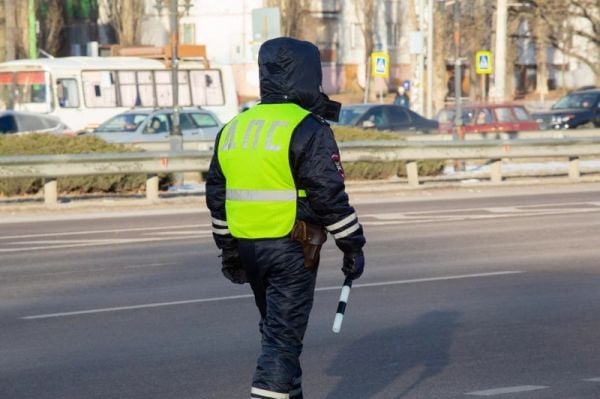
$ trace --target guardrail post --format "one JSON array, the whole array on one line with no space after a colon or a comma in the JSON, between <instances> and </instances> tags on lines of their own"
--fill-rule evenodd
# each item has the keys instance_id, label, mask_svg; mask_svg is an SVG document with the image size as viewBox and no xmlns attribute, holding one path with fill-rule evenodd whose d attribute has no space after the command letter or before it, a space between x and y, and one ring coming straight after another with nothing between
<instances>
[{"instance_id":1,"label":"guardrail post","mask_svg":"<svg viewBox=\"0 0 600 399\"><path fill-rule=\"evenodd\" d=\"M572 179L579 179L581 175L580 174L580 161L579 157L570 157L569 160L569 178Z\"/></svg>"},{"instance_id":2,"label":"guardrail post","mask_svg":"<svg viewBox=\"0 0 600 399\"><path fill-rule=\"evenodd\" d=\"M56 178L45 178L44 187L44 200L45 204L49 205L53 205L57 203L58 199L57 188L57 182Z\"/></svg>"},{"instance_id":3,"label":"guardrail post","mask_svg":"<svg viewBox=\"0 0 600 399\"><path fill-rule=\"evenodd\" d=\"M494 183L501 183L502 181L502 173L501 168L502 160L500 159L492 159L491 162L490 166L491 172L491 182Z\"/></svg>"},{"instance_id":4,"label":"guardrail post","mask_svg":"<svg viewBox=\"0 0 600 399\"><path fill-rule=\"evenodd\" d=\"M418 186L419 184L418 168L417 161L407 161L405 165L406 167L406 171L409 185L412 186Z\"/></svg>"},{"instance_id":5,"label":"guardrail post","mask_svg":"<svg viewBox=\"0 0 600 399\"><path fill-rule=\"evenodd\" d=\"M158 175L154 174L149 174L147 175L146 184L146 196L147 200L149 200L154 201L159 199L159 180Z\"/></svg>"}]
</instances>

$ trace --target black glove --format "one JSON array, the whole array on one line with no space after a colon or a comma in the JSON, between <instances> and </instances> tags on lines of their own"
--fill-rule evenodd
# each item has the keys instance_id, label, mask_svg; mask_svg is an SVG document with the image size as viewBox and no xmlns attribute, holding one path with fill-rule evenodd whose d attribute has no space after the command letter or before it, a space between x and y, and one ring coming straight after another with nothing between
<instances>
[{"instance_id":1,"label":"black glove","mask_svg":"<svg viewBox=\"0 0 600 399\"><path fill-rule=\"evenodd\" d=\"M221 257L222 257L222 272L225 277L234 283L239 284L243 284L249 282L245 271L242 266L241 261L239 254L237 250L223 250Z\"/></svg>"},{"instance_id":2,"label":"black glove","mask_svg":"<svg viewBox=\"0 0 600 399\"><path fill-rule=\"evenodd\" d=\"M342 270L345 276L353 280L358 279L362 274L364 270L365 262L364 255L362 251L352 253L346 253L344 254Z\"/></svg>"}]
</instances>

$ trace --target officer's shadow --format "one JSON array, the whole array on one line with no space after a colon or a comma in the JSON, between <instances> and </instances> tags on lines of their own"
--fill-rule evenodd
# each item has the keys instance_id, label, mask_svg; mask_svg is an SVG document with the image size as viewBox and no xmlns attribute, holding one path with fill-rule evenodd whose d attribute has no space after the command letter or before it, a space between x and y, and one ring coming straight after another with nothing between
<instances>
[{"instance_id":1,"label":"officer's shadow","mask_svg":"<svg viewBox=\"0 0 600 399\"><path fill-rule=\"evenodd\" d=\"M421 370L420 374L398 392L386 393L385 398L403 399L415 388L424 381L438 374L448 365L450 348L455 330L458 326L459 313L455 311L433 311L420 316L409 326L398 326L375 332L359 339L341 350L326 371L328 375L341 377L337 385L328 395L326 399L384 398L376 395L409 370Z\"/></svg>"}]
</instances>

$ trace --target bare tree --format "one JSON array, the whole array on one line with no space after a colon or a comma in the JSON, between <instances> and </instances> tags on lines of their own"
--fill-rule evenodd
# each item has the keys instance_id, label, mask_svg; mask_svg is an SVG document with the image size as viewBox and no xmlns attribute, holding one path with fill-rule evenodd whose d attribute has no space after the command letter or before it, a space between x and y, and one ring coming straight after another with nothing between
<instances>
[{"instance_id":1,"label":"bare tree","mask_svg":"<svg viewBox=\"0 0 600 399\"><path fill-rule=\"evenodd\" d=\"M563 35L552 32L550 38L551 43L560 50L586 64L592 71L595 75L596 82L600 85L600 4L598 0L571 0L568 15L567 30L568 36L574 36L587 42L587 45L576 47L567 46L571 43L559 40Z\"/></svg>"},{"instance_id":2,"label":"bare tree","mask_svg":"<svg viewBox=\"0 0 600 399\"><path fill-rule=\"evenodd\" d=\"M594 74L596 81L600 86L600 2L596 0L521 0L520 3L529 7L522 7L525 13L529 8L533 8L535 16L533 22L537 53L543 53L548 44L566 55L574 58L587 65ZM538 54L538 69L542 61L543 54ZM544 70L538 71L538 79L543 79Z\"/></svg>"},{"instance_id":3,"label":"bare tree","mask_svg":"<svg viewBox=\"0 0 600 399\"><path fill-rule=\"evenodd\" d=\"M280 9L281 29L282 35L301 39L305 37L306 32L306 24L307 20L311 19L310 10L312 0L267 0L267 7L276 7Z\"/></svg>"},{"instance_id":4,"label":"bare tree","mask_svg":"<svg viewBox=\"0 0 600 399\"><path fill-rule=\"evenodd\" d=\"M10 34L14 40L15 56L17 59L22 58L28 58L28 17L28 3L25 1L22 1L13 3L15 18L12 31Z\"/></svg>"},{"instance_id":5,"label":"bare tree","mask_svg":"<svg viewBox=\"0 0 600 399\"><path fill-rule=\"evenodd\" d=\"M108 0L109 12L109 17L117 37L117 41L120 45L127 46L132 45L137 43L139 39L139 30L144 10L144 0Z\"/></svg>"},{"instance_id":6,"label":"bare tree","mask_svg":"<svg viewBox=\"0 0 600 399\"><path fill-rule=\"evenodd\" d=\"M62 32L65 23L64 12L64 0L47 0L43 6L38 8L38 19L40 22L40 33L38 43L38 47L53 55L57 55L62 45Z\"/></svg>"},{"instance_id":7,"label":"bare tree","mask_svg":"<svg viewBox=\"0 0 600 399\"><path fill-rule=\"evenodd\" d=\"M370 56L375 47L375 11L376 13L375 4L376 0L355 0L354 2L356 14L359 21L359 25L364 41L364 57L365 73L368 73L369 69ZM366 75L365 84L365 91L371 88L367 86L370 79ZM368 90L372 93L374 91Z\"/></svg>"},{"instance_id":8,"label":"bare tree","mask_svg":"<svg viewBox=\"0 0 600 399\"><path fill-rule=\"evenodd\" d=\"M436 2L437 7L434 8L433 22L434 32L434 42L435 50L432 64L434 69L433 84L433 96L434 110L438 110L444 107L446 96L448 89L447 57L450 48L450 44L448 37L452 37L451 30L452 26L450 22L451 20L448 15L443 4Z\"/></svg>"},{"instance_id":9,"label":"bare tree","mask_svg":"<svg viewBox=\"0 0 600 399\"><path fill-rule=\"evenodd\" d=\"M369 62L370 54L374 51L375 25L375 0L354 0L356 14L359 20L359 25L364 39L365 49L364 55L366 64Z\"/></svg>"}]
</instances>

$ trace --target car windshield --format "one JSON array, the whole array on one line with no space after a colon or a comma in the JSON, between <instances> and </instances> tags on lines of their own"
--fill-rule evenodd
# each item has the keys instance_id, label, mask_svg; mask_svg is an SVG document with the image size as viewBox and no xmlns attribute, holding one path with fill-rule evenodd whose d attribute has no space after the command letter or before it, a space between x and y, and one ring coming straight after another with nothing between
<instances>
[{"instance_id":1,"label":"car windshield","mask_svg":"<svg viewBox=\"0 0 600 399\"><path fill-rule=\"evenodd\" d=\"M595 103L599 94L593 93L573 93L561 98L552 107L552 109L587 109L593 106Z\"/></svg>"},{"instance_id":2,"label":"car windshield","mask_svg":"<svg viewBox=\"0 0 600 399\"><path fill-rule=\"evenodd\" d=\"M452 108L447 108L440 111L436 118L439 123L454 123L455 121L456 109ZM462 118L462 123L468 123L472 121L474 111L470 108L462 108L461 112Z\"/></svg>"},{"instance_id":3,"label":"car windshield","mask_svg":"<svg viewBox=\"0 0 600 399\"><path fill-rule=\"evenodd\" d=\"M340 112L339 123L341 125L354 125L358 120L369 108L365 106L356 106L354 107L343 107Z\"/></svg>"},{"instance_id":4,"label":"car windshield","mask_svg":"<svg viewBox=\"0 0 600 399\"><path fill-rule=\"evenodd\" d=\"M101 125L95 131L104 133L109 132L131 132L135 131L138 127L148 116L148 114L142 113L129 113L125 114L118 115L110 119Z\"/></svg>"}]
</instances>

